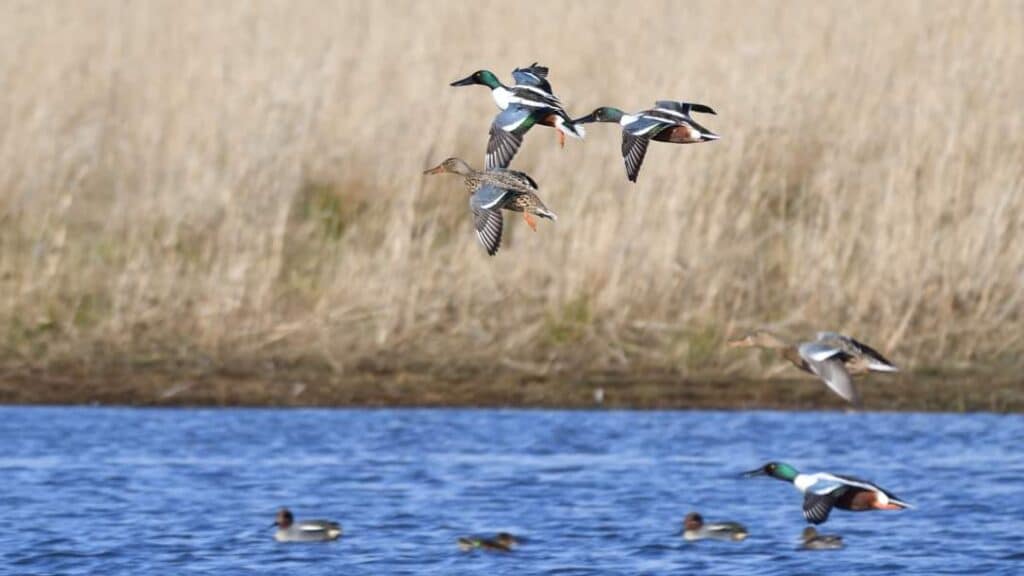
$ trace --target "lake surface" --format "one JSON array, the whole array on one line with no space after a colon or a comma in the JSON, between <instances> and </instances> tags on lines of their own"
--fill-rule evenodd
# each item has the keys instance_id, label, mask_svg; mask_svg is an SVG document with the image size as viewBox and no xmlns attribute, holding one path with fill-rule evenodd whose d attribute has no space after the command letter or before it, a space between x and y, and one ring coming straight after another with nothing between
<instances>
[{"instance_id":1,"label":"lake surface","mask_svg":"<svg viewBox=\"0 0 1024 576\"><path fill-rule=\"evenodd\" d=\"M200 410L0 407L0 502L6 520L0 531L0 572L14 574L220 573L369 574L944 574L949 573L1024 574L1024 417L993 415L873 414L742 412L587 412L488 410ZM918 508L899 512L852 513L836 510L821 531L845 536L845 551L797 551L797 537L804 526L800 494L789 484L767 478L741 479L739 473L770 460L784 460L803 470L854 474L877 482ZM279 545L272 538L274 513L285 504L299 517L340 520L346 534L336 543ZM744 543L685 542L678 536L682 517L694 509L709 519L745 522L752 534ZM513 554L461 553L454 542L462 534L492 534L502 529L529 539Z\"/></svg>"}]
</instances>

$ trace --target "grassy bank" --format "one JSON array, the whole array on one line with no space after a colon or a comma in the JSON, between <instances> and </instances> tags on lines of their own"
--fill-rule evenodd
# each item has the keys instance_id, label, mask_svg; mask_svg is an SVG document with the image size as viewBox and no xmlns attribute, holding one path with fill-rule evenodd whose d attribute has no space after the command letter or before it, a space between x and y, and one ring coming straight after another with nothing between
<instances>
[{"instance_id":1,"label":"grassy bank","mask_svg":"<svg viewBox=\"0 0 1024 576\"><path fill-rule=\"evenodd\" d=\"M73 404L150 406L363 407L409 406L428 407L513 407L573 409L719 409L846 410L850 407L812 378L754 380L692 377L666 371L641 373L613 371L558 377L519 370L495 370L477 366L449 366L442 370L416 365L403 367L366 365L341 375L302 368L253 375L242 370L194 374L171 371L148 370L102 375L64 371L58 373L7 375L0 377L0 404ZM865 411L1024 412L1024 388L1019 378L972 374L884 377L860 384L865 398Z\"/></svg>"},{"instance_id":2,"label":"grassy bank","mask_svg":"<svg viewBox=\"0 0 1024 576\"><path fill-rule=\"evenodd\" d=\"M798 336L825 327L858 335L914 374L1017 374L1024 366L1024 40L1024 11L1020 2L816 2L486 3L436 2L143 2L5 3L0 12L0 342L0 363L15 383L58 381L70 374L110 387L109 376L218 379L240 367L258 380L280 365L323 375L323 382L362 382L363 366L419 366L420 375L443 374L447 365L472 365L483 380L516 381L524 368L553 383L575 374L672 374L676 381L732 381L779 376L765 357L723 349L726 336L762 324ZM421 170L453 154L480 165L494 106L483 88L450 88L447 83L483 66L500 73L537 60L551 67L554 87L574 116L608 103L636 111L663 97L708 103L720 113L705 122L724 139L700 146L652 145L638 185L625 182L616 126L594 125L586 140L558 149L550 129L531 132L513 166L532 174L559 220L534 233L512 219L501 254L489 259L475 243L460 183L446 177L423 178Z\"/></svg>"}]
</instances>

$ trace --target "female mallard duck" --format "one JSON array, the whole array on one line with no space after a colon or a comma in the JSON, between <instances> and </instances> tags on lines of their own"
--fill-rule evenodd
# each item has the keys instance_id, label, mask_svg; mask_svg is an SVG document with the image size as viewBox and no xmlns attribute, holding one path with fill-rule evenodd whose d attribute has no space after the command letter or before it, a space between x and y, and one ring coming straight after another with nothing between
<instances>
[{"instance_id":1,"label":"female mallard duck","mask_svg":"<svg viewBox=\"0 0 1024 576\"><path fill-rule=\"evenodd\" d=\"M833 332L819 332L814 341L789 344L770 331L759 329L742 338L728 342L729 347L752 347L777 350L782 357L801 370L815 375L825 382L828 387L845 400L857 406L861 405L859 396L850 376L874 372L898 372L897 368L876 350L848 336Z\"/></svg>"},{"instance_id":2,"label":"female mallard duck","mask_svg":"<svg viewBox=\"0 0 1024 576\"><path fill-rule=\"evenodd\" d=\"M825 472L809 474L802 474L790 465L780 462L770 462L761 467L744 473L745 477L751 477L764 475L792 483L800 491L804 494L803 515L809 523L820 524L826 521L833 507L851 511L888 510L910 509L911 505L901 500L893 494L871 482L850 476L842 476Z\"/></svg>"},{"instance_id":3,"label":"female mallard duck","mask_svg":"<svg viewBox=\"0 0 1024 576\"><path fill-rule=\"evenodd\" d=\"M516 537L506 532L499 532L494 539L474 537L459 537L458 542L459 549L467 552L476 549L480 549L490 551L509 552L520 543Z\"/></svg>"},{"instance_id":4,"label":"female mallard duck","mask_svg":"<svg viewBox=\"0 0 1024 576\"><path fill-rule=\"evenodd\" d=\"M510 87L504 86L492 71L480 70L465 78L451 83L452 86L484 85L491 89L493 99L502 112L497 115L491 125L485 160L485 169L507 167L517 152L527 131L537 124L555 128L558 132L560 145L564 146L565 134L581 140L586 132L573 122L552 90L547 78L548 69L535 63L528 67L515 69L512 74L516 84Z\"/></svg>"},{"instance_id":5,"label":"female mallard duck","mask_svg":"<svg viewBox=\"0 0 1024 576\"><path fill-rule=\"evenodd\" d=\"M734 522L705 523L702 516L696 512L690 512L685 516L682 535L685 540L691 541L709 539L735 541L741 541L747 538L748 534L746 527L741 524Z\"/></svg>"},{"instance_id":6,"label":"female mallard duck","mask_svg":"<svg viewBox=\"0 0 1024 576\"><path fill-rule=\"evenodd\" d=\"M495 255L500 246L503 227L502 209L522 213L527 224L536 232L536 221L532 218L532 214L557 221L557 215L546 207L536 194L537 184L526 173L504 169L496 169L484 171L475 170L462 160L457 158L448 158L439 165L423 173L428 174L452 173L463 176L470 198L469 204L474 216L474 223L478 239L490 255Z\"/></svg>"},{"instance_id":7,"label":"female mallard duck","mask_svg":"<svg viewBox=\"0 0 1024 576\"><path fill-rule=\"evenodd\" d=\"M819 534L815 528L808 526L803 531L801 536L802 548L809 550L825 550L840 549L844 547L842 537L837 535L831 535Z\"/></svg>"},{"instance_id":8,"label":"female mallard duck","mask_svg":"<svg viewBox=\"0 0 1024 576\"><path fill-rule=\"evenodd\" d=\"M342 530L340 525L336 522L324 520L304 520L296 522L291 511L286 508L282 508L278 511L274 525L277 529L274 536L278 542L314 542L335 540L340 537Z\"/></svg>"},{"instance_id":9,"label":"female mallard duck","mask_svg":"<svg viewBox=\"0 0 1024 576\"><path fill-rule=\"evenodd\" d=\"M622 128L622 155L624 159L627 177L631 182L636 182L650 140L673 143L696 143L717 140L719 136L703 127L691 118L690 112L717 114L710 107L701 104L671 101L658 101L655 108L630 115L615 107L599 107L589 115L573 120L577 124L599 122L618 123Z\"/></svg>"}]
</instances>

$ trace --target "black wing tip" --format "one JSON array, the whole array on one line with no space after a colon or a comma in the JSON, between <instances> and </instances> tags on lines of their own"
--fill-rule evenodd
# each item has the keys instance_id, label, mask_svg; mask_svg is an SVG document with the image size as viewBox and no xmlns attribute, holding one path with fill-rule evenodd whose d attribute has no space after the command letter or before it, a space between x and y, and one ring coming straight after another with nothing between
<instances>
[{"instance_id":1,"label":"black wing tip","mask_svg":"<svg viewBox=\"0 0 1024 576\"><path fill-rule=\"evenodd\" d=\"M718 114L710 107L706 105L700 104L691 104L691 110L695 112L709 114L714 115Z\"/></svg>"}]
</instances>

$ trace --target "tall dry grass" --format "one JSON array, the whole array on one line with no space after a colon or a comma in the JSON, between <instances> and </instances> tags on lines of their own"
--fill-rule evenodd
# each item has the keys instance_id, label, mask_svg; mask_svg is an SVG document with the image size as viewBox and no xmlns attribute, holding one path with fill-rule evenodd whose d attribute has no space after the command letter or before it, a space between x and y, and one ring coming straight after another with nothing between
<instances>
[{"instance_id":1,"label":"tall dry grass","mask_svg":"<svg viewBox=\"0 0 1024 576\"><path fill-rule=\"evenodd\" d=\"M365 362L485 363L513 369L566 370L656 366L691 372L754 372L758 359L721 350L724 335L762 324L797 333L820 328L848 330L887 351L900 363L921 369L986 364L1020 369L1024 340L1024 4L1020 2L502 2L5 2L0 8L0 332L5 366L180 365L188 369L307 362L343 371ZM423 178L421 170L453 154L480 164L494 107L483 88L448 88L448 82L484 66L507 78L510 69L536 60L551 67L553 86L574 115L608 103L636 111L663 97L705 102L719 111L706 122L724 139L704 146L652 145L638 185L625 181L616 126L593 125L586 141L558 150L551 130L535 129L514 164L539 181L543 198L562 218L534 233L512 219L501 254L489 259L475 242L461 184L451 177Z\"/></svg>"}]
</instances>

